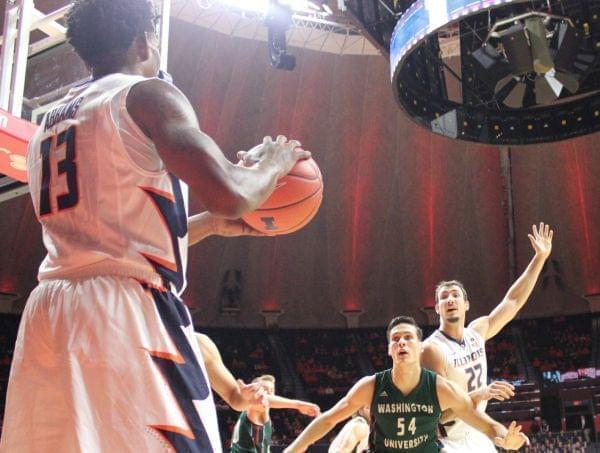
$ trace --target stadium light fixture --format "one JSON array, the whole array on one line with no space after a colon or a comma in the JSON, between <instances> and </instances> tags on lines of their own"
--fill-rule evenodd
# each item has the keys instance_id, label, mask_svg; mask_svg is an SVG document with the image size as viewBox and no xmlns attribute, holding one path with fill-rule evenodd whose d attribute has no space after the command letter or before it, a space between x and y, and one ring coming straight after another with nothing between
<instances>
[{"instance_id":1,"label":"stadium light fixture","mask_svg":"<svg viewBox=\"0 0 600 453\"><path fill-rule=\"evenodd\" d=\"M265 14L268 12L270 6L273 2L270 0L220 0L224 4L238 8L242 10L254 11ZM314 1L302 0L278 0L274 2L285 6L289 6L293 12L301 12L308 13L323 12L319 6Z\"/></svg>"}]
</instances>

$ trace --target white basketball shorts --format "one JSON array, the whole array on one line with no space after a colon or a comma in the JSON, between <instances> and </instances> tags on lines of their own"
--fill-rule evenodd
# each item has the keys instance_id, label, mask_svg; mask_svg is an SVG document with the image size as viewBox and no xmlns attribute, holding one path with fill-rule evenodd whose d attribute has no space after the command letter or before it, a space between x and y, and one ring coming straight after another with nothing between
<instances>
[{"instance_id":1,"label":"white basketball shorts","mask_svg":"<svg viewBox=\"0 0 600 453\"><path fill-rule=\"evenodd\" d=\"M200 352L194 337L189 312L180 299L171 293L147 287L134 279L124 277L100 276L96 278L42 281L29 297L21 321L11 370L0 451L4 453L77 452L222 452L214 403Z\"/></svg>"}]
</instances>

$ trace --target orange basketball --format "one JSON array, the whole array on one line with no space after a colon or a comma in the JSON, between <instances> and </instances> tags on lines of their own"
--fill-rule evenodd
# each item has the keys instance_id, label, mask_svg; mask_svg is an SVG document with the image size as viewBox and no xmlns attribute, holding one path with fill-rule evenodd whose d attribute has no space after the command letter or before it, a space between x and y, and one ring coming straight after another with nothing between
<instances>
[{"instance_id":1,"label":"orange basketball","mask_svg":"<svg viewBox=\"0 0 600 453\"><path fill-rule=\"evenodd\" d=\"M323 184L321 172L315 161L311 158L298 161L289 173L278 181L274 191L261 207L243 216L243 220L255 229L269 235L279 235L295 232L307 224L316 214L321 204L323 192Z\"/></svg>"}]
</instances>

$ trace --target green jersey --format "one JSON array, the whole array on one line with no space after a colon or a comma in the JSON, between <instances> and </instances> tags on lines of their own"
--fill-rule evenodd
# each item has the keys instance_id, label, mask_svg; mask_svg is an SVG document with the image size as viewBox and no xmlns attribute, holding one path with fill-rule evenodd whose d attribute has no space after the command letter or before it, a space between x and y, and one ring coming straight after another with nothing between
<instances>
[{"instance_id":1,"label":"green jersey","mask_svg":"<svg viewBox=\"0 0 600 453\"><path fill-rule=\"evenodd\" d=\"M266 453L270 452L270 447L272 435L272 424L270 419L263 425L256 425L249 420L246 412L242 412L239 417L233 431L231 446L231 452L236 453Z\"/></svg>"},{"instance_id":2,"label":"green jersey","mask_svg":"<svg viewBox=\"0 0 600 453\"><path fill-rule=\"evenodd\" d=\"M431 453L440 451L437 445L437 426L441 413L436 386L436 373L422 368L419 384L406 396L395 386L392 380L392 370L388 369L375 375L375 387L371 410L372 426L370 438L370 450L377 452L395 452L404 451L412 453Z\"/></svg>"}]
</instances>

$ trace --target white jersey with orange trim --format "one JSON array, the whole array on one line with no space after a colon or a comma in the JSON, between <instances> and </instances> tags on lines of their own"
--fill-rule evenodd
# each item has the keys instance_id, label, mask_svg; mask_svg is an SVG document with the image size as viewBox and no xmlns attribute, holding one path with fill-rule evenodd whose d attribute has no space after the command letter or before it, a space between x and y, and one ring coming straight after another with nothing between
<instances>
[{"instance_id":1,"label":"white jersey with orange trim","mask_svg":"<svg viewBox=\"0 0 600 453\"><path fill-rule=\"evenodd\" d=\"M462 340L458 341L438 329L429 336L425 341L434 343L441 349L445 359L445 364L448 371L448 378L462 387L467 393L481 388L487 385L487 363L484 339L473 328L465 327ZM468 451L496 451L491 441L484 435L482 441L474 429L461 420L457 419L442 425L442 435L447 434L440 439L445 446L447 442L462 440L470 436L477 439L479 444L483 443L492 450L482 448ZM484 412L487 405L485 401L479 404L478 408Z\"/></svg>"},{"instance_id":2,"label":"white jersey with orange trim","mask_svg":"<svg viewBox=\"0 0 600 453\"><path fill-rule=\"evenodd\" d=\"M39 270L40 283L29 297L23 313L11 368L0 453L53 451L78 452L222 452L215 408L204 363L194 335L190 312L176 293L184 290L187 243L187 189L173 176L169 174L152 143L136 125L126 110L126 99L131 87L145 78L114 73L72 90L61 103L47 113L29 148L29 180L36 214L42 224L47 255Z\"/></svg>"},{"instance_id":3,"label":"white jersey with orange trim","mask_svg":"<svg viewBox=\"0 0 600 453\"><path fill-rule=\"evenodd\" d=\"M184 289L187 254L187 187L167 172L153 144L133 121L126 108L126 99L131 87L145 78L138 76L111 74L71 90L59 104L47 113L40 128L30 143L28 161L29 183L36 213L43 227L43 238L48 254L41 265L38 276L39 280L74 277L82 278L100 275L116 275L132 277L155 286L164 286L179 293Z\"/></svg>"}]
</instances>

